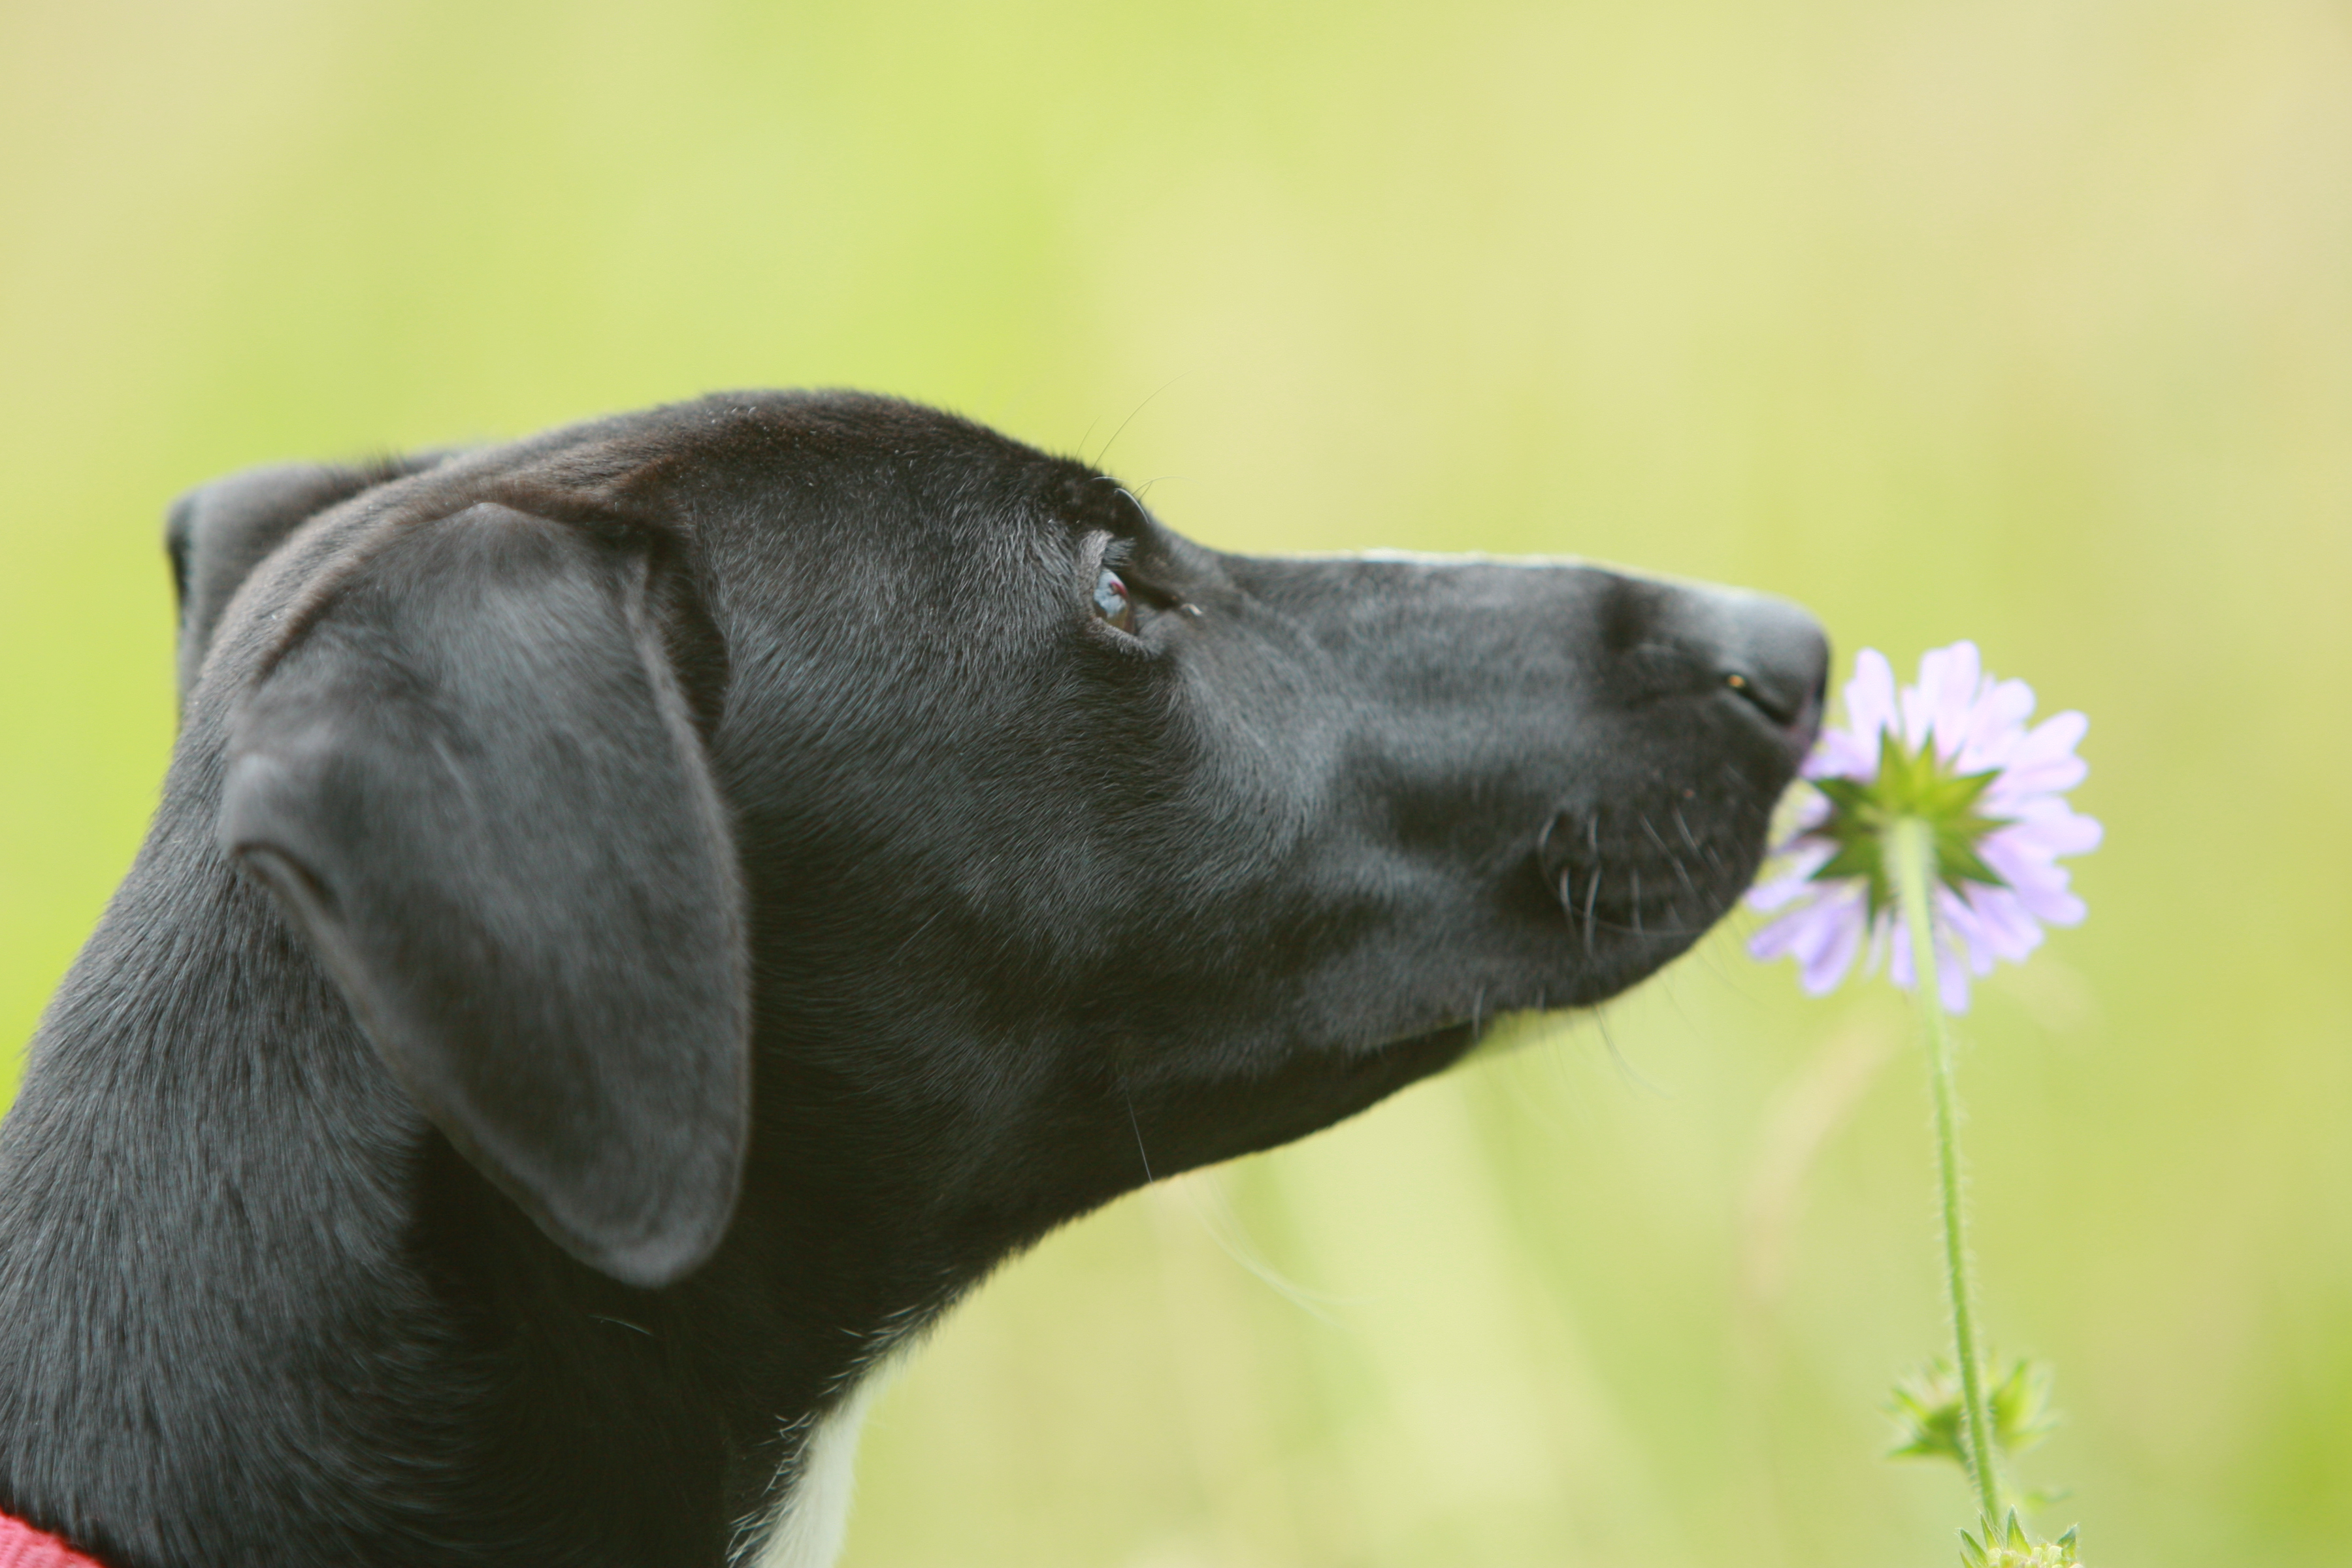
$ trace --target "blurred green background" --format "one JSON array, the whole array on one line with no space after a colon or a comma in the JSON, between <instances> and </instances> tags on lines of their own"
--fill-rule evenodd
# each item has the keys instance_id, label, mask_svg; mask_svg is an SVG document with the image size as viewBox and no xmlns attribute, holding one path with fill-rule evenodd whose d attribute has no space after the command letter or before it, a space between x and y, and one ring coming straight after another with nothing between
<instances>
[{"instance_id":1,"label":"blurred green background","mask_svg":"<svg viewBox=\"0 0 2352 1568\"><path fill-rule=\"evenodd\" d=\"M949 405L1046 447L1107 455L1173 525L1229 549L1421 548L1579 552L1785 592L1898 663L1959 636L2093 721L2080 802L2110 833L2076 875L2093 919L1979 993L1963 1067L1988 1318L2000 1344L2055 1360L2068 1425L2023 1470L2076 1489L2043 1523L2082 1522L2095 1564L2352 1563L2352 921L2346 916L2352 605L2352 16L2339 0L1597 0L1591 4L667 5L4 0L0 20L0 1079L143 832L171 733L169 601L156 532L176 491L240 464L478 439L734 384L848 384ZM1013 1264L940 1331L877 1411L847 1561L857 1568L1948 1563L1964 1496L1955 1475L1884 1461L1889 1380L1942 1343L1923 1087L1901 999L1876 984L1810 1004L1726 933L1603 1016L1522 1026L1522 1044L1301 1145L1126 1200Z\"/></svg>"}]
</instances>

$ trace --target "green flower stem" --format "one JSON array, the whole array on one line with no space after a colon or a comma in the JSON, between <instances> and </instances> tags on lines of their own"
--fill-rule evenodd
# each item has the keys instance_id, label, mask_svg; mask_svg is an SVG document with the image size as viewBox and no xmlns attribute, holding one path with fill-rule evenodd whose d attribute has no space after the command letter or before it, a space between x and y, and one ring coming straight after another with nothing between
<instances>
[{"instance_id":1,"label":"green flower stem","mask_svg":"<svg viewBox=\"0 0 2352 1568\"><path fill-rule=\"evenodd\" d=\"M1947 1017L1942 1005L1932 926L1931 892L1939 872L1934 827L1921 818L1904 815L1885 823L1884 829L1885 861L1892 873L1911 942L1916 989L1928 1050L1947 1266L1954 1326L1956 1359L1963 1396L1965 1444L1969 1473L1987 1521L2002 1518L2001 1491L1973 1313L1958 1141L1958 1107Z\"/></svg>"}]
</instances>

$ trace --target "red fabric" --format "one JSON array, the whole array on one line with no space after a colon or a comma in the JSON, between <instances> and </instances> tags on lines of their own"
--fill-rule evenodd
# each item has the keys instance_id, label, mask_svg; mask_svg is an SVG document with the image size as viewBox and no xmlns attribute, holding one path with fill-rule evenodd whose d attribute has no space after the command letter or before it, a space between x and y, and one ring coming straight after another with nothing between
<instances>
[{"instance_id":1,"label":"red fabric","mask_svg":"<svg viewBox=\"0 0 2352 1568\"><path fill-rule=\"evenodd\" d=\"M59 1539L0 1512L0 1568L102 1568L96 1561L74 1549Z\"/></svg>"}]
</instances>

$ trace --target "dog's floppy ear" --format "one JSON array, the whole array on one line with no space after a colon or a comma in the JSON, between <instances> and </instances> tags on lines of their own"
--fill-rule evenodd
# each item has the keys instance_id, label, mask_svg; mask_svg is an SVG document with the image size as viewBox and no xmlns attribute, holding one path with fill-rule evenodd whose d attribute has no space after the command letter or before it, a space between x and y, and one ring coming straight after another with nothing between
<instances>
[{"instance_id":1,"label":"dog's floppy ear","mask_svg":"<svg viewBox=\"0 0 2352 1568\"><path fill-rule=\"evenodd\" d=\"M434 467L447 455L437 451L362 468L296 462L247 469L217 479L179 497L166 514L165 538L179 614L177 657L178 690L184 705L200 670L214 631L227 603L255 567L307 519L377 484Z\"/></svg>"},{"instance_id":2,"label":"dog's floppy ear","mask_svg":"<svg viewBox=\"0 0 2352 1568\"><path fill-rule=\"evenodd\" d=\"M388 534L326 589L236 710L218 835L224 847L270 889L303 929L391 1070L456 1146L574 1257L628 1284L659 1286L691 1269L715 1247L731 1215L749 1134L749 967L733 840L688 700L667 655L648 553L572 525L485 503Z\"/></svg>"}]
</instances>

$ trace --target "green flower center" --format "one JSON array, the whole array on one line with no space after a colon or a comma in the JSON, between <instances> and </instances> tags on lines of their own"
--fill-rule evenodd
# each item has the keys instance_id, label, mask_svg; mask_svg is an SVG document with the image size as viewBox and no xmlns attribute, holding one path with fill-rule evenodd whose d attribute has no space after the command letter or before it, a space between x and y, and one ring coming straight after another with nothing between
<instances>
[{"instance_id":1,"label":"green flower center","mask_svg":"<svg viewBox=\"0 0 2352 1568\"><path fill-rule=\"evenodd\" d=\"M1836 851L1812 876L1813 879L1865 879L1870 917L1896 901L1883 848L1886 826L1901 818L1916 818L1928 826L1937 856L1938 879L1958 892L1969 881L1997 887L2007 884L1979 855L1976 845L2007 820L1984 816L1975 808L2000 769L1960 774L1949 771L1929 739L1916 753L1905 746L1894 729L1881 731L1880 764L1876 777L1867 780L1835 777L1810 781L1832 803L1832 813L1810 834L1831 840Z\"/></svg>"}]
</instances>

